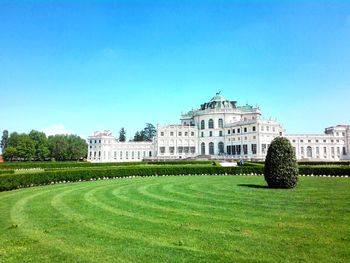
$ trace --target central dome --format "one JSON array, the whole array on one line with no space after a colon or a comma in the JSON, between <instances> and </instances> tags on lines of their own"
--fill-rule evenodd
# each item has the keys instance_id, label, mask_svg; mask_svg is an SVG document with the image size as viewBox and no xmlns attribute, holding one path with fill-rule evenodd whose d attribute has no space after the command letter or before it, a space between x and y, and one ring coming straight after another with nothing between
<instances>
[{"instance_id":1,"label":"central dome","mask_svg":"<svg viewBox=\"0 0 350 263\"><path fill-rule=\"evenodd\" d=\"M220 94L215 94L217 95L215 96L207 103L202 104L200 108L201 110L210 109L232 109L236 108L236 101L230 101L225 98L225 97L218 95Z\"/></svg>"}]
</instances>

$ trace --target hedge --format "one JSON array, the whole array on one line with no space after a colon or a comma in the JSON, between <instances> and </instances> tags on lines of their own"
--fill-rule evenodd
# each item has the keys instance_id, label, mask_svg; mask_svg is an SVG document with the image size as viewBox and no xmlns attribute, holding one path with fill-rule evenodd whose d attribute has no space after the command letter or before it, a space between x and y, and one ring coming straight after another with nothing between
<instances>
[{"instance_id":1,"label":"hedge","mask_svg":"<svg viewBox=\"0 0 350 263\"><path fill-rule=\"evenodd\" d=\"M0 170L7 169L20 169L41 168L45 168L49 169L54 168L65 168L80 167L84 168L91 167L98 167L121 166L128 166L143 165L147 164L152 165L165 165L172 164L176 165L181 164L212 164L214 161L184 160L176 160L172 161L152 161L130 162L114 162L102 163L80 162L8 162L0 164Z\"/></svg>"},{"instance_id":2,"label":"hedge","mask_svg":"<svg viewBox=\"0 0 350 263\"><path fill-rule=\"evenodd\" d=\"M350 161L299 161L298 164L301 165L335 165L340 166L338 165L350 166Z\"/></svg>"},{"instance_id":3,"label":"hedge","mask_svg":"<svg viewBox=\"0 0 350 263\"><path fill-rule=\"evenodd\" d=\"M0 191L10 190L22 187L34 186L35 185L50 184L53 182L59 182L68 181L72 182L77 181L95 179L106 177L110 178L115 177L141 176L164 175L179 175L202 174L214 175L217 174L263 174L263 168L257 167L218 167L214 166L210 167L190 166L169 166L165 165L161 167L127 167L111 169L112 168L98 169L91 169L61 170L47 171L36 173L6 175L0 176Z\"/></svg>"}]
</instances>

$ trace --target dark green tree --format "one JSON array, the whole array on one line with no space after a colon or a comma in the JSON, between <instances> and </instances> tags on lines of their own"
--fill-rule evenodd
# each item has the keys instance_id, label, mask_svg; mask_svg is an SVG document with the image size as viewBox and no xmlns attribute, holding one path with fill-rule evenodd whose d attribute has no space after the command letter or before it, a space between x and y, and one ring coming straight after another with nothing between
<instances>
[{"instance_id":1,"label":"dark green tree","mask_svg":"<svg viewBox=\"0 0 350 263\"><path fill-rule=\"evenodd\" d=\"M49 141L50 157L55 159L56 160L61 161L68 160L69 158L68 150L69 152L68 140L66 139L66 135L52 135L54 136L49 136L48 141Z\"/></svg>"},{"instance_id":2,"label":"dark green tree","mask_svg":"<svg viewBox=\"0 0 350 263\"><path fill-rule=\"evenodd\" d=\"M152 141L153 138L156 134L156 130L155 126L150 123L146 123L146 127L143 129L144 135L144 139L142 140L147 141Z\"/></svg>"},{"instance_id":3,"label":"dark green tree","mask_svg":"<svg viewBox=\"0 0 350 263\"><path fill-rule=\"evenodd\" d=\"M33 140L35 148L35 152L34 159L42 161L48 158L50 153L49 149L48 140L45 133L34 130L33 130L29 133L29 137Z\"/></svg>"},{"instance_id":4,"label":"dark green tree","mask_svg":"<svg viewBox=\"0 0 350 263\"><path fill-rule=\"evenodd\" d=\"M22 133L24 134L19 134L17 140L17 146L15 147L17 152L17 157L20 159L18 160L30 161L34 158L35 154L35 145L33 141L28 134L26 134Z\"/></svg>"},{"instance_id":5,"label":"dark green tree","mask_svg":"<svg viewBox=\"0 0 350 263\"><path fill-rule=\"evenodd\" d=\"M3 133L0 146L1 146L2 152L4 152L8 145L9 141L9 134L7 130L4 130Z\"/></svg>"},{"instance_id":6,"label":"dark green tree","mask_svg":"<svg viewBox=\"0 0 350 263\"><path fill-rule=\"evenodd\" d=\"M267 155L265 161L265 174L264 172L265 179L269 187L274 188L292 188L296 186L298 178L298 168L295 154L292 146L287 138L277 137L271 143L268 149Z\"/></svg>"},{"instance_id":7,"label":"dark green tree","mask_svg":"<svg viewBox=\"0 0 350 263\"><path fill-rule=\"evenodd\" d=\"M88 146L85 140L80 137L76 135L69 135L67 136L68 144L68 156L69 160L77 160L88 157L87 156L87 148Z\"/></svg>"},{"instance_id":8,"label":"dark green tree","mask_svg":"<svg viewBox=\"0 0 350 263\"><path fill-rule=\"evenodd\" d=\"M3 156L6 161L13 161L17 159L18 158L17 155L17 151L15 147L9 146L8 146L3 153Z\"/></svg>"},{"instance_id":9,"label":"dark green tree","mask_svg":"<svg viewBox=\"0 0 350 263\"><path fill-rule=\"evenodd\" d=\"M124 128L122 127L119 133L119 141L121 142L125 142L126 140L126 132Z\"/></svg>"}]
</instances>

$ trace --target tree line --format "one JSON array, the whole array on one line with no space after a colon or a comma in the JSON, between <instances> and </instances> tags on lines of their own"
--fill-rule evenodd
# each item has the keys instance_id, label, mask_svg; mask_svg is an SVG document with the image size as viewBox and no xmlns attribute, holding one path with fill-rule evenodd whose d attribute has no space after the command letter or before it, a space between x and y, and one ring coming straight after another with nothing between
<instances>
[{"instance_id":1,"label":"tree line","mask_svg":"<svg viewBox=\"0 0 350 263\"><path fill-rule=\"evenodd\" d=\"M76 135L55 135L47 137L45 133L34 130L30 131L30 134L13 132L11 134L6 130L4 130L2 135L1 146L3 157L6 161L42 161L49 160L68 161L86 158L87 154L87 144L85 140Z\"/></svg>"},{"instance_id":2,"label":"tree line","mask_svg":"<svg viewBox=\"0 0 350 263\"><path fill-rule=\"evenodd\" d=\"M154 125L150 123L146 123L146 127L140 131L137 131L135 134L133 139L130 139L130 141L152 141L153 138L156 134L156 129ZM119 141L121 142L125 142L126 140L126 132L124 128L121 128L120 132L119 130Z\"/></svg>"}]
</instances>

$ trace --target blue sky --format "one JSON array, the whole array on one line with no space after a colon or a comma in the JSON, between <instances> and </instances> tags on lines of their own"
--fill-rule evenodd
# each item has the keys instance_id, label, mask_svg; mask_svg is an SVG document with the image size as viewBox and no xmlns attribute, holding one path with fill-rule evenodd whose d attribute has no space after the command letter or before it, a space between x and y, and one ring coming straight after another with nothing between
<instances>
[{"instance_id":1,"label":"blue sky","mask_svg":"<svg viewBox=\"0 0 350 263\"><path fill-rule=\"evenodd\" d=\"M27 132L33 129L49 131L62 130L85 136L98 129L108 129L116 134L121 127L126 127L128 139L147 122L163 124L177 123L181 113L192 109L209 100L220 90L225 97L241 104L259 104L265 117L276 117L284 126L287 133L322 133L325 127L340 124L350 124L350 2L346 1L145 1L0 1L0 130Z\"/></svg>"}]
</instances>

